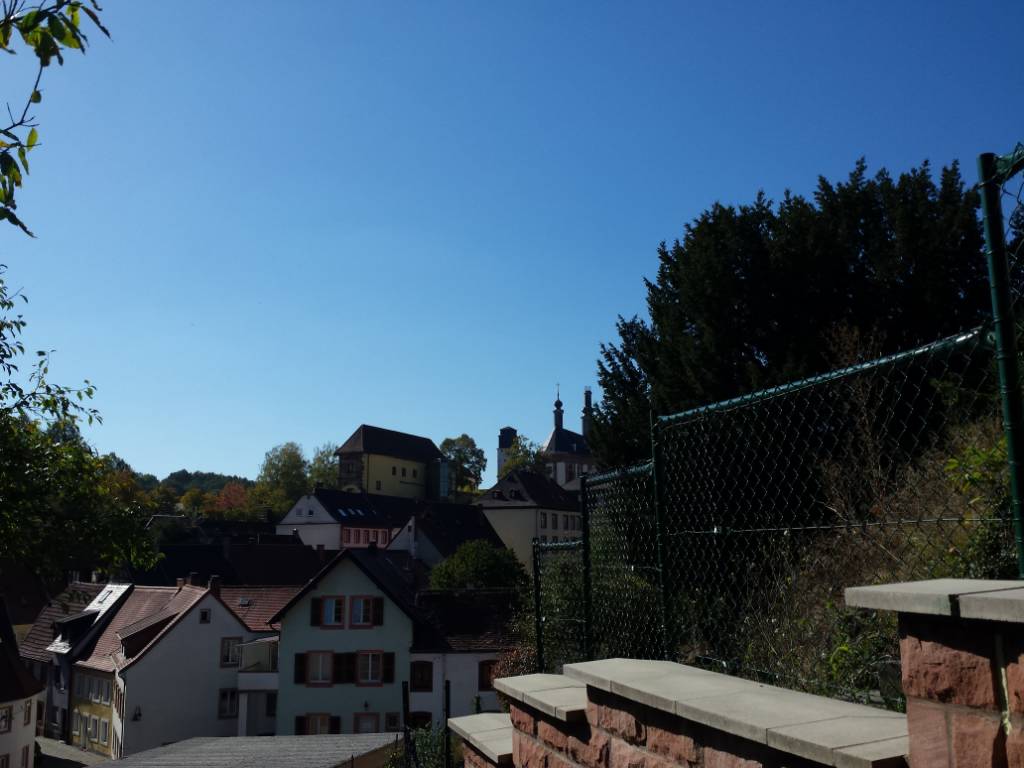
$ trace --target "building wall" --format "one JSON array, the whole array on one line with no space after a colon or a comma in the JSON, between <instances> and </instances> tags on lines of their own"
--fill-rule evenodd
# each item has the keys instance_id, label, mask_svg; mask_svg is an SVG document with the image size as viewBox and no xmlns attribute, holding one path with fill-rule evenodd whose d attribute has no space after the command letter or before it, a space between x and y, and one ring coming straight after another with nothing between
<instances>
[{"instance_id":1,"label":"building wall","mask_svg":"<svg viewBox=\"0 0 1024 768\"><path fill-rule=\"evenodd\" d=\"M0 756L7 755L10 767L15 768L21 765L21 759L24 748L28 746L28 765L32 767L34 759L34 746L36 734L36 704L42 697L38 695L29 698L10 701L0 702L0 710L10 708L10 729L5 733L0 734ZM28 717L26 723L26 708Z\"/></svg>"},{"instance_id":2,"label":"building wall","mask_svg":"<svg viewBox=\"0 0 1024 768\"><path fill-rule=\"evenodd\" d=\"M280 636L277 734L294 734L295 718L310 713L320 713L341 717L341 732L353 733L355 712L380 713L380 729L384 731L385 713L401 711L401 682L407 679L413 621L385 596L383 625L366 629L348 629L350 615L349 596L384 596L381 591L351 560L343 560L322 579L318 586L294 605L283 618ZM374 687L342 683L318 688L294 681L296 654L317 651L336 653L357 652L364 650L393 652L395 656L395 682ZM344 628L310 625L312 598L342 594L346 599Z\"/></svg>"},{"instance_id":3,"label":"building wall","mask_svg":"<svg viewBox=\"0 0 1024 768\"><path fill-rule=\"evenodd\" d=\"M388 546L388 549L409 552L429 566L434 566L444 558L429 539L425 537L416 525L414 517L403 527L398 529L391 542Z\"/></svg>"},{"instance_id":4,"label":"building wall","mask_svg":"<svg viewBox=\"0 0 1024 768\"><path fill-rule=\"evenodd\" d=\"M276 527L275 532L280 535L291 535L293 530L297 531L304 544L313 547L322 546L327 550L338 550L341 546L341 526L312 494L308 494L301 497Z\"/></svg>"},{"instance_id":5,"label":"building wall","mask_svg":"<svg viewBox=\"0 0 1024 768\"><path fill-rule=\"evenodd\" d=\"M68 717L71 743L98 754L112 756L113 698L113 673L75 667L73 674ZM97 729L93 737L88 736L88 722L93 717L97 717ZM110 696L105 698L98 695L99 685L104 683L109 685ZM106 722L106 743L101 740L102 724ZM75 713L80 717L78 731L75 732ZM97 692L96 697L90 696L90 682L93 690Z\"/></svg>"},{"instance_id":6,"label":"building wall","mask_svg":"<svg viewBox=\"0 0 1024 768\"><path fill-rule=\"evenodd\" d=\"M484 505L483 510L486 517L506 548L511 549L528 570L532 567L532 539L538 535L537 518L537 509L533 507L500 507L488 508Z\"/></svg>"},{"instance_id":7,"label":"building wall","mask_svg":"<svg viewBox=\"0 0 1024 768\"><path fill-rule=\"evenodd\" d=\"M484 653L412 654L410 661L430 661L433 666L433 683L431 692L410 692L410 712L430 712L436 727L443 726L443 696L445 678L451 682L451 716L455 717L483 712L500 710L496 691L479 691L479 662L497 660L497 655L492 652ZM406 678L411 680L411 670L406 670Z\"/></svg>"},{"instance_id":8,"label":"building wall","mask_svg":"<svg viewBox=\"0 0 1024 768\"><path fill-rule=\"evenodd\" d=\"M426 465L423 463L374 454L368 454L364 456L365 488L368 493L419 499L426 499L427 481Z\"/></svg>"},{"instance_id":9,"label":"building wall","mask_svg":"<svg viewBox=\"0 0 1024 768\"><path fill-rule=\"evenodd\" d=\"M121 672L125 690L122 754L126 755L159 746L165 743L198 736L230 736L238 734L238 717L221 718L217 715L220 689L237 689L237 666L221 666L221 638L238 637L244 642L263 636L248 631L229 610L208 593L144 655ZM200 611L210 609L210 623L200 623ZM141 715L138 720L133 718L137 708Z\"/></svg>"}]
</instances>

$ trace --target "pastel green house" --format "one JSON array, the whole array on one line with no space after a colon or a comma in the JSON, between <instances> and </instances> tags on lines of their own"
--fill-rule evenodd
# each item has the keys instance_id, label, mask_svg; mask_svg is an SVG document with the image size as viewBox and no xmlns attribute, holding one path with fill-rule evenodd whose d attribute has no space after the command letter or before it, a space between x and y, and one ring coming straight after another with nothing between
<instances>
[{"instance_id":1,"label":"pastel green house","mask_svg":"<svg viewBox=\"0 0 1024 768\"><path fill-rule=\"evenodd\" d=\"M405 603L403 585L377 561L383 559L375 547L363 550L342 550L287 604L270 620L280 624L279 657L279 681L276 733L283 734L349 733L395 731L401 729L402 685L410 668L410 641L413 635L413 607Z\"/></svg>"}]
</instances>

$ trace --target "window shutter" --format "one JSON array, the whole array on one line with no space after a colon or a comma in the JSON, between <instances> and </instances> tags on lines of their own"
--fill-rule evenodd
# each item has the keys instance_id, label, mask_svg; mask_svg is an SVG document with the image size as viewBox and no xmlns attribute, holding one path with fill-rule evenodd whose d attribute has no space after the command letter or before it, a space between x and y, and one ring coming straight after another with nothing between
<instances>
[{"instance_id":1,"label":"window shutter","mask_svg":"<svg viewBox=\"0 0 1024 768\"><path fill-rule=\"evenodd\" d=\"M357 653L344 653L339 655L341 660L340 668L341 670L340 683L354 683L356 680Z\"/></svg>"},{"instance_id":2,"label":"window shutter","mask_svg":"<svg viewBox=\"0 0 1024 768\"><path fill-rule=\"evenodd\" d=\"M383 624L384 602L382 597L375 597L372 602L372 624L375 626L382 626Z\"/></svg>"},{"instance_id":3,"label":"window shutter","mask_svg":"<svg viewBox=\"0 0 1024 768\"><path fill-rule=\"evenodd\" d=\"M311 626L320 626L322 622L322 598L313 598L310 603L311 609L310 622Z\"/></svg>"},{"instance_id":4,"label":"window shutter","mask_svg":"<svg viewBox=\"0 0 1024 768\"><path fill-rule=\"evenodd\" d=\"M340 716L330 716L329 725L329 734L341 734L341 720Z\"/></svg>"},{"instance_id":5,"label":"window shutter","mask_svg":"<svg viewBox=\"0 0 1024 768\"><path fill-rule=\"evenodd\" d=\"M303 716L296 716L294 720L294 731L295 735L306 735L306 718Z\"/></svg>"},{"instance_id":6,"label":"window shutter","mask_svg":"<svg viewBox=\"0 0 1024 768\"><path fill-rule=\"evenodd\" d=\"M395 653L384 653L382 656L382 683L393 683L395 676Z\"/></svg>"},{"instance_id":7,"label":"window shutter","mask_svg":"<svg viewBox=\"0 0 1024 768\"><path fill-rule=\"evenodd\" d=\"M294 682L298 684L306 684L306 655L302 653L295 654L294 675Z\"/></svg>"},{"instance_id":8,"label":"window shutter","mask_svg":"<svg viewBox=\"0 0 1024 768\"><path fill-rule=\"evenodd\" d=\"M335 653L333 657L332 676L332 682L336 684L347 682L344 679L344 674L345 654Z\"/></svg>"}]
</instances>

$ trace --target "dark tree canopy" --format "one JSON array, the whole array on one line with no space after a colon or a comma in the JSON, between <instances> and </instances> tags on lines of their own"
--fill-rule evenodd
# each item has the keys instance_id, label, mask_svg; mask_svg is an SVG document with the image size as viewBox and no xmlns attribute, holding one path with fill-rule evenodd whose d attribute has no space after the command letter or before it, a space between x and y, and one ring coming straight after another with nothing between
<instances>
[{"instance_id":1,"label":"dark tree canopy","mask_svg":"<svg viewBox=\"0 0 1024 768\"><path fill-rule=\"evenodd\" d=\"M738 207L714 205L685 227L683 239L659 247L659 267L654 281L646 280L649 319L619 317L617 341L602 346L597 372L604 396L595 416L593 446L603 465L612 466L649 457L648 413L673 413L829 370L829 336L842 327L878 338L885 353L910 348L977 325L987 316L989 303L977 193L965 189L957 163L942 169L936 182L927 162L895 178L883 169L870 178L861 159L845 182L833 183L821 177L812 201L787 193L777 206L760 193L751 204Z\"/></svg>"},{"instance_id":2,"label":"dark tree canopy","mask_svg":"<svg viewBox=\"0 0 1024 768\"><path fill-rule=\"evenodd\" d=\"M438 447L448 461L452 472L455 490L476 490L480 485L487 463L484 451L476 446L475 439L464 433L454 438L445 438Z\"/></svg>"},{"instance_id":3,"label":"dark tree canopy","mask_svg":"<svg viewBox=\"0 0 1024 768\"><path fill-rule=\"evenodd\" d=\"M525 570L512 551L504 548L499 548L484 540L474 540L462 544L455 553L437 565L431 572L430 583L431 588L448 590L478 588L510 589L517 590L522 588L527 580Z\"/></svg>"}]
</instances>

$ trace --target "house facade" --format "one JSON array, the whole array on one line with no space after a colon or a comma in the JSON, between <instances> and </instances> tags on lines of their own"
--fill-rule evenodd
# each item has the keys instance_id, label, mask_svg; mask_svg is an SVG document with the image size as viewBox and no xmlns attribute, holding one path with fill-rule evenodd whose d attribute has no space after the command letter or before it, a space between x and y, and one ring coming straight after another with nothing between
<instances>
[{"instance_id":1,"label":"house facade","mask_svg":"<svg viewBox=\"0 0 1024 768\"><path fill-rule=\"evenodd\" d=\"M366 493L419 499L447 497L449 489L448 469L443 456L433 441L427 438L368 425L362 425L335 451L339 461L339 485L342 490L359 493Z\"/></svg>"},{"instance_id":2,"label":"house facade","mask_svg":"<svg viewBox=\"0 0 1024 768\"><path fill-rule=\"evenodd\" d=\"M507 548L511 549L528 569L532 566L532 543L535 538L543 542L572 541L582 536L582 525L577 494L562 487L551 478L539 474L518 470L510 473L481 495L476 503L483 511L488 521Z\"/></svg>"},{"instance_id":3,"label":"house facade","mask_svg":"<svg viewBox=\"0 0 1024 768\"><path fill-rule=\"evenodd\" d=\"M375 495L319 488L313 493L302 496L277 526L278 533L284 535L297 534L306 546L330 551L345 548L387 547L393 537L418 508L417 499L397 496Z\"/></svg>"},{"instance_id":4,"label":"house facade","mask_svg":"<svg viewBox=\"0 0 1024 768\"><path fill-rule=\"evenodd\" d=\"M31 768L34 764L34 748L36 733L38 706L44 686L30 674L20 658L13 627L10 622L4 602L0 600L0 768Z\"/></svg>"}]
</instances>

